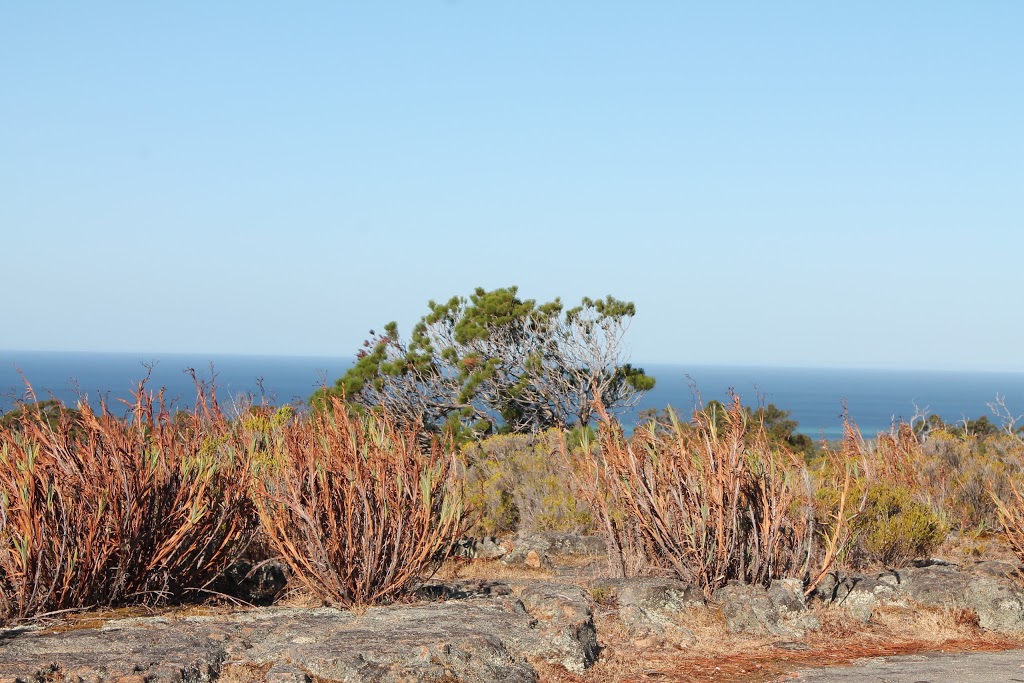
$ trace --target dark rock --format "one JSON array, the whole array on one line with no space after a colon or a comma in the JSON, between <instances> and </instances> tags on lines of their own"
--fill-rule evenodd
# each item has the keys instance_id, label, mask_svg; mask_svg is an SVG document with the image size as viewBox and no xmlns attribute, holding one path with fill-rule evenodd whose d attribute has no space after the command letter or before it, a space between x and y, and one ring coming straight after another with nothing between
<instances>
[{"instance_id":1,"label":"dark rock","mask_svg":"<svg viewBox=\"0 0 1024 683\"><path fill-rule=\"evenodd\" d=\"M415 591L416 598L426 601L457 600L471 598L502 596L510 595L512 591L507 583L496 581L470 579L447 582L432 581L421 586Z\"/></svg>"},{"instance_id":2,"label":"dark rock","mask_svg":"<svg viewBox=\"0 0 1024 683\"><path fill-rule=\"evenodd\" d=\"M287 566L281 561L276 559L262 560L243 558L232 565L224 575L220 577L213 587L215 591L234 597L253 605L268 606L282 593L287 583Z\"/></svg>"},{"instance_id":3,"label":"dark rock","mask_svg":"<svg viewBox=\"0 0 1024 683\"><path fill-rule=\"evenodd\" d=\"M494 536L488 536L480 538L467 538L461 539L456 543L455 552L456 556L473 559L495 559L503 557L511 550L512 545Z\"/></svg>"}]
</instances>

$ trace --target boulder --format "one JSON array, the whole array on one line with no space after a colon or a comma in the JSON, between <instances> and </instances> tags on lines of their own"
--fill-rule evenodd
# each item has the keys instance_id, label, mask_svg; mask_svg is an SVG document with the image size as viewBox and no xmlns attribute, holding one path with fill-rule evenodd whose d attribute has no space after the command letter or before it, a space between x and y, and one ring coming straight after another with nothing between
<instances>
[{"instance_id":1,"label":"boulder","mask_svg":"<svg viewBox=\"0 0 1024 683\"><path fill-rule=\"evenodd\" d=\"M1018 635L1024 633L1024 593L1018 584L1008 580L982 576L972 578L968 581L964 595L966 606L977 613L980 627L997 632Z\"/></svg>"},{"instance_id":2,"label":"boulder","mask_svg":"<svg viewBox=\"0 0 1024 683\"><path fill-rule=\"evenodd\" d=\"M645 640L655 638L671 639L677 642L693 642L694 633L686 627L685 623L689 610L706 607L703 594L698 588L674 579L647 577L599 579L587 584L595 601L613 603L617 606L620 619L633 640Z\"/></svg>"},{"instance_id":3,"label":"boulder","mask_svg":"<svg viewBox=\"0 0 1024 683\"><path fill-rule=\"evenodd\" d=\"M898 587L901 592L918 604L939 607L962 604L966 587L970 576L949 565L933 565L921 567L911 567L889 572L898 578Z\"/></svg>"},{"instance_id":4,"label":"boulder","mask_svg":"<svg viewBox=\"0 0 1024 683\"><path fill-rule=\"evenodd\" d=\"M731 583L716 590L712 596L719 605L730 633L743 633L758 636L799 637L807 630L818 626L817 621L804 613L807 607L800 608L800 601L792 592L792 586L786 583L775 584L771 592L762 586L746 584Z\"/></svg>"},{"instance_id":5,"label":"boulder","mask_svg":"<svg viewBox=\"0 0 1024 683\"><path fill-rule=\"evenodd\" d=\"M854 574L845 576L837 573L826 576L812 594L815 599L831 606L843 607L854 617L865 622L870 620L873 610L880 606L898 606L905 607L909 605L906 594L900 590L901 578L896 572L886 572L873 575Z\"/></svg>"},{"instance_id":6,"label":"boulder","mask_svg":"<svg viewBox=\"0 0 1024 683\"><path fill-rule=\"evenodd\" d=\"M872 610L881 605L896 605L904 607L915 605L937 608L957 607L972 610L978 614L980 627L1001 633L1016 634L1024 633L1024 590L1012 577L1020 576L1015 567L1001 563L979 563L966 572L948 564L937 564L893 570L875 575L830 576L815 591L814 596L827 604L846 607L854 615L866 621L870 618Z\"/></svg>"},{"instance_id":7,"label":"boulder","mask_svg":"<svg viewBox=\"0 0 1024 683\"><path fill-rule=\"evenodd\" d=\"M557 663L573 673L582 673L596 661L599 649L593 615L586 594L579 586L551 583L531 584L523 590L520 598L527 612L537 620L536 630L547 644L546 648L534 651L534 655Z\"/></svg>"},{"instance_id":8,"label":"boulder","mask_svg":"<svg viewBox=\"0 0 1024 683\"><path fill-rule=\"evenodd\" d=\"M776 609L786 630L795 636L819 629L821 625L820 620L809 611L803 584L799 579L790 578L773 580L767 591L769 598Z\"/></svg>"}]
</instances>

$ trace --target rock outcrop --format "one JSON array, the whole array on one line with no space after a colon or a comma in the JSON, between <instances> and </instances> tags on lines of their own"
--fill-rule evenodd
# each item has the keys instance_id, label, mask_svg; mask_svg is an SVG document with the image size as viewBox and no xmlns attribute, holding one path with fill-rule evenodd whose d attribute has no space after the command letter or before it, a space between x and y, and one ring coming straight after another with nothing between
<instances>
[{"instance_id":1,"label":"rock outcrop","mask_svg":"<svg viewBox=\"0 0 1024 683\"><path fill-rule=\"evenodd\" d=\"M604 614L618 617L633 645L683 647L697 639L691 628L703 609L720 609L730 633L793 640L820 626L798 579L775 580L770 587L730 584L717 590L709 604L699 588L668 578L591 579L587 591L571 583L528 579L512 583L494 579L428 583L417 592L418 603L368 609L361 613L325 608L264 607L226 613L113 619L99 627L55 632L26 628L0 630L0 683L220 683L342 681L355 683L537 681L534 665L557 666L579 675L596 662L600 647L592 608L599 604ZM831 575L808 598L820 608L840 608L865 621L883 606L958 608L974 611L981 627L1002 633L1024 635L1024 591L1016 581L1016 568L988 563L964 570L939 564L869 574Z\"/></svg>"},{"instance_id":2,"label":"rock outcrop","mask_svg":"<svg viewBox=\"0 0 1024 683\"><path fill-rule=\"evenodd\" d=\"M1014 578L1018 573L1014 567L1000 563L982 563L975 567L969 566L962 569L948 564L937 564L893 570L871 575L864 574L832 575L822 582L813 594L814 598L829 605L844 607L854 616L864 621L870 620L873 610L883 606L909 607L915 605L939 608L961 608L976 612L981 628L1008 634L1024 635L1024 590Z\"/></svg>"},{"instance_id":3,"label":"rock outcrop","mask_svg":"<svg viewBox=\"0 0 1024 683\"><path fill-rule=\"evenodd\" d=\"M313 678L345 682L452 681L535 681L536 675L528 660L541 660L579 673L596 661L597 640L588 600L579 587L546 584L525 590L522 601L508 593L423 604L369 609L360 614L334 609L260 608L228 615L143 618L112 620L99 629L79 629L55 634L12 629L0 636L0 682L51 680L133 683L207 683L230 672L231 680L264 680L276 683L302 683Z\"/></svg>"}]
</instances>

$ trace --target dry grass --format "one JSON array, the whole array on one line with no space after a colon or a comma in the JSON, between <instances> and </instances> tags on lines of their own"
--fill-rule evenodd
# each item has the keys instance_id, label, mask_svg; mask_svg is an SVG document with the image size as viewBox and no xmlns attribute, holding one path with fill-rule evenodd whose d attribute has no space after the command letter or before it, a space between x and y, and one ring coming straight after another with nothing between
<instances>
[{"instance_id":1,"label":"dry grass","mask_svg":"<svg viewBox=\"0 0 1024 683\"><path fill-rule=\"evenodd\" d=\"M253 459L262 464L256 479L254 500L264 530L275 551L285 560L295 578L329 605L359 607L399 599L418 581L432 574L465 529L461 481L454 476L456 460L452 448L444 449L435 442L426 452L419 445L416 428L399 429L386 413L352 414L339 399L331 397L332 405L300 421L294 419L273 428L268 438L252 441L263 445Z\"/></svg>"},{"instance_id":2,"label":"dry grass","mask_svg":"<svg viewBox=\"0 0 1024 683\"><path fill-rule=\"evenodd\" d=\"M115 416L103 402L97 411L84 402L76 414L61 410L57 420L48 419L37 411L25 410L18 421L0 427L0 619L23 620L56 611L131 604L154 604L176 599L207 587L247 545L256 526L248 498L248 463L233 450L227 455L222 448L232 440L231 427L217 406L216 396L197 382L198 400L193 412L171 414L160 393L147 392L143 381L124 419Z\"/></svg>"},{"instance_id":3,"label":"dry grass","mask_svg":"<svg viewBox=\"0 0 1024 683\"><path fill-rule=\"evenodd\" d=\"M995 504L998 517L1004 532L1004 536L1007 543L1012 549L1018 560L1024 561L1024 485L1012 480L1009 487L1009 493L1005 494L1005 500L992 492L991 497Z\"/></svg>"},{"instance_id":4,"label":"dry grass","mask_svg":"<svg viewBox=\"0 0 1024 683\"><path fill-rule=\"evenodd\" d=\"M514 581L544 579L551 579L555 574L546 568L533 568L523 565L507 565L499 560L448 558L441 566L434 577L441 580L473 580L480 579Z\"/></svg>"}]
</instances>

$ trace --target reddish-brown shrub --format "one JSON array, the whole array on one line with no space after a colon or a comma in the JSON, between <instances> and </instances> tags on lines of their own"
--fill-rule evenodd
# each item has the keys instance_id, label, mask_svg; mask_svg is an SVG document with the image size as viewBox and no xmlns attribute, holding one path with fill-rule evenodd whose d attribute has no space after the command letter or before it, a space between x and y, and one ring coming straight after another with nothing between
<instances>
[{"instance_id":1,"label":"reddish-brown shrub","mask_svg":"<svg viewBox=\"0 0 1024 683\"><path fill-rule=\"evenodd\" d=\"M599 449L587 460L591 465L589 477L598 493L593 502L608 531L618 529L619 537L630 538L623 526L633 526L643 538L631 538L632 547L651 553L649 560L671 569L681 579L701 585L707 593L731 580L767 584L773 578L807 572L807 542L811 532L802 459L769 440L762 425L750 424L737 396L723 417L697 412L692 425L676 424L668 436L642 427L627 441L617 423L606 420L602 423Z\"/></svg>"},{"instance_id":2,"label":"reddish-brown shrub","mask_svg":"<svg viewBox=\"0 0 1024 683\"><path fill-rule=\"evenodd\" d=\"M229 425L217 407L215 397L200 389L196 410L171 416L161 393L150 394L141 383L125 418L116 417L102 401L98 410L83 402L75 414L63 410L55 422L37 411L25 410L17 421L0 427L0 614L7 619L22 619L57 610L167 601L208 586L246 546L256 525L248 497L248 463L222 448L231 439Z\"/></svg>"},{"instance_id":3,"label":"reddish-brown shrub","mask_svg":"<svg viewBox=\"0 0 1024 683\"><path fill-rule=\"evenodd\" d=\"M332 396L330 405L303 420L294 420L273 429L265 452L255 459L260 463L254 498L263 527L275 550L284 558L296 578L327 603L342 606L361 606L394 600L432 572L447 555L464 530L462 481L456 474L454 447L435 444L425 451L419 446L416 428L399 429L386 413L371 411L363 416L352 414L340 400Z\"/></svg>"}]
</instances>

